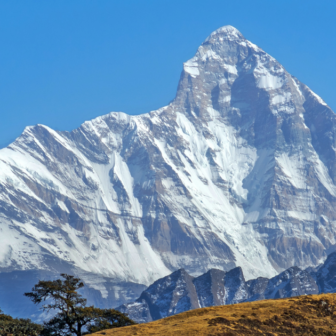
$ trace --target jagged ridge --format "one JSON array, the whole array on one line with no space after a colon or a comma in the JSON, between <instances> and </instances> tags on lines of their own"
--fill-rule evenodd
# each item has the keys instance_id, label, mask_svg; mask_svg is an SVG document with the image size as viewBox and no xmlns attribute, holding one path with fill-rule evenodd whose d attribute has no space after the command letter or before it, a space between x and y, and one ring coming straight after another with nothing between
<instances>
[{"instance_id":1,"label":"jagged ridge","mask_svg":"<svg viewBox=\"0 0 336 336\"><path fill-rule=\"evenodd\" d=\"M235 268L228 272L212 269L197 278L191 277L183 268L170 275L158 280L148 287L135 302L122 305L115 309L128 314L132 319L140 323L144 323L160 319L193 309L255 301L269 299L285 298L305 295L336 292L336 251L329 256L324 264L319 266L318 270L302 270L297 267L293 267L270 279L260 277L256 279L245 281L241 267Z\"/></svg>"}]
</instances>

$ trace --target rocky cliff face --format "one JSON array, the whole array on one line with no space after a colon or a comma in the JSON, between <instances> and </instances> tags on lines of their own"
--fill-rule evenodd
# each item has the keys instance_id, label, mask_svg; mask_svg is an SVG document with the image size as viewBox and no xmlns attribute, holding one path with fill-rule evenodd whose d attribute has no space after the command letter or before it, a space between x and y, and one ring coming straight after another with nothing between
<instances>
[{"instance_id":1,"label":"rocky cliff face","mask_svg":"<svg viewBox=\"0 0 336 336\"><path fill-rule=\"evenodd\" d=\"M336 116L324 101L284 69L275 59L247 40L233 27L225 26L212 33L199 48L195 56L184 65L175 99L167 106L144 115L132 116L114 112L87 122L73 132L58 132L42 125L27 127L16 141L0 151L0 264L2 271L35 269L54 270L62 261L88 272L97 273L117 280L148 284L182 267L195 276L214 267L226 271L240 265L248 279L259 276L270 277L294 265L305 267L318 265L335 246L336 190Z\"/></svg>"},{"instance_id":2,"label":"rocky cliff face","mask_svg":"<svg viewBox=\"0 0 336 336\"><path fill-rule=\"evenodd\" d=\"M273 299L290 297L311 294L318 294L319 292L318 286L312 275L306 270L302 270L295 266L270 279L264 278L258 278L247 282L248 292L248 296L247 301L253 301L267 299ZM335 285L334 292L336 289ZM335 263L334 267L336 267Z\"/></svg>"},{"instance_id":3,"label":"rocky cliff face","mask_svg":"<svg viewBox=\"0 0 336 336\"><path fill-rule=\"evenodd\" d=\"M146 289L135 302L122 305L117 308L120 312L126 313L133 319L139 323L143 323L173 315L189 310L210 306L231 304L241 302L248 298L248 289L241 268L238 267L226 272L216 269L211 269L206 273L196 278L192 277L183 269L178 270L170 275L158 280Z\"/></svg>"},{"instance_id":4,"label":"rocky cliff face","mask_svg":"<svg viewBox=\"0 0 336 336\"><path fill-rule=\"evenodd\" d=\"M312 272L312 276L315 277L316 281L317 284L321 293L332 293L336 292L336 253L333 253L329 255L324 264L320 266L316 272Z\"/></svg>"}]
</instances>

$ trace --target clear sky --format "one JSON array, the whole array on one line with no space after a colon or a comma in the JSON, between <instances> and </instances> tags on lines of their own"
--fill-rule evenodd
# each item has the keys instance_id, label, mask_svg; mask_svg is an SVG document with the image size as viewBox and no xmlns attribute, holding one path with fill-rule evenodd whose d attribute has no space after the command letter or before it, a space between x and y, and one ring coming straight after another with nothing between
<instances>
[{"instance_id":1,"label":"clear sky","mask_svg":"<svg viewBox=\"0 0 336 336\"><path fill-rule=\"evenodd\" d=\"M77 127L86 120L114 111L121 111L131 114L139 114L162 107L174 98L183 63L193 56L198 47L211 32L224 25L233 25L248 39L262 48L283 64L288 71L318 94L336 111L336 76L335 57L336 45L336 0L193 0L117 0L0 0L0 147L7 145L20 135L25 126L39 123L47 125L57 130L70 130Z\"/></svg>"}]
</instances>

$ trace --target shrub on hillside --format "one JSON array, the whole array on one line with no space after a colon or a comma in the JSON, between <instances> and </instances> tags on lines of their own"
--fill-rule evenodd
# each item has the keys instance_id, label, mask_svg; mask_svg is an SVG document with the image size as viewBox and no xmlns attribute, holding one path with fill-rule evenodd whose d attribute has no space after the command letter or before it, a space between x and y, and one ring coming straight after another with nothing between
<instances>
[{"instance_id":1,"label":"shrub on hillside","mask_svg":"<svg viewBox=\"0 0 336 336\"><path fill-rule=\"evenodd\" d=\"M34 323L28 319L22 319L12 318L11 316L4 314L0 309L0 335L25 336L37 336L41 333L43 328L41 325Z\"/></svg>"}]
</instances>

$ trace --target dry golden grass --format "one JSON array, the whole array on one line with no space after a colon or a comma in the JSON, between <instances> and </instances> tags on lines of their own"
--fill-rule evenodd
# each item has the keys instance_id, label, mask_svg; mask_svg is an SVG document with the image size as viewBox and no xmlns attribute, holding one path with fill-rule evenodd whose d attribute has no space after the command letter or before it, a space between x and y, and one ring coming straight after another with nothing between
<instances>
[{"instance_id":1,"label":"dry golden grass","mask_svg":"<svg viewBox=\"0 0 336 336\"><path fill-rule=\"evenodd\" d=\"M336 335L336 294L324 294L320 295L311 295L292 298L273 300L267 300L249 303L243 303L234 305L220 306L198 309L186 312L163 319L149 323L115 329L106 330L96 333L95 335L117 336L142 335L158 335L162 336L175 335L181 336L192 335L220 335L224 336L237 335L329 335Z\"/></svg>"}]
</instances>

